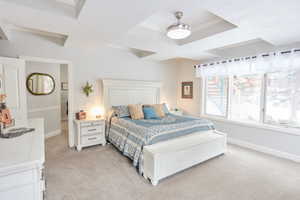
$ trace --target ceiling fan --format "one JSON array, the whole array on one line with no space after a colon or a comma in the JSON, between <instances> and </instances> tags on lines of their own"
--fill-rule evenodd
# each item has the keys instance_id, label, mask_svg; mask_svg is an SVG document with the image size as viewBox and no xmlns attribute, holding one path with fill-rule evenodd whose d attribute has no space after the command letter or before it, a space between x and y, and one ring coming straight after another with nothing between
<instances>
[{"instance_id":1,"label":"ceiling fan","mask_svg":"<svg viewBox=\"0 0 300 200\"><path fill-rule=\"evenodd\" d=\"M191 26L180 21L183 16L183 12L179 11L178 11L174 14L177 20L177 23L174 24L169 26L167 29L167 33L166 34L169 38L174 39L183 39L189 37L191 33Z\"/></svg>"}]
</instances>

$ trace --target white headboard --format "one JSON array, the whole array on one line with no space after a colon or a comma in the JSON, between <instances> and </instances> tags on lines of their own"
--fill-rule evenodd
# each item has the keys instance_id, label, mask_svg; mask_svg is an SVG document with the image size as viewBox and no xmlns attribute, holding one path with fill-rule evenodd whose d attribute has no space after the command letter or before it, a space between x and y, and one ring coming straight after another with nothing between
<instances>
[{"instance_id":1,"label":"white headboard","mask_svg":"<svg viewBox=\"0 0 300 200\"><path fill-rule=\"evenodd\" d=\"M113 106L117 105L140 104L155 104L160 103L160 90L162 85L161 82L146 81L128 80L123 80L103 79L103 102L105 113Z\"/></svg>"}]
</instances>

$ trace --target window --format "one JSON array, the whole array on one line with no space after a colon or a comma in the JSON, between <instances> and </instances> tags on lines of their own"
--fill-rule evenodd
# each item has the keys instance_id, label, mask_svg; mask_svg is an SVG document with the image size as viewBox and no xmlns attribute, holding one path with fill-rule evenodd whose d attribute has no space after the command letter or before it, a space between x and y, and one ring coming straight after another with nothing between
<instances>
[{"instance_id":1,"label":"window","mask_svg":"<svg viewBox=\"0 0 300 200\"><path fill-rule=\"evenodd\" d=\"M223 77L209 77L211 78L207 78L206 85L206 103L205 110L206 114L214 115L219 116L225 117L227 114L228 84L228 79Z\"/></svg>"},{"instance_id":2,"label":"window","mask_svg":"<svg viewBox=\"0 0 300 200\"><path fill-rule=\"evenodd\" d=\"M250 121L259 122L260 118L261 102L262 76L260 75L248 75L246 76L234 76L232 80L231 97L230 115L232 119L244 121Z\"/></svg>"},{"instance_id":3,"label":"window","mask_svg":"<svg viewBox=\"0 0 300 200\"><path fill-rule=\"evenodd\" d=\"M293 70L295 71L283 72L277 72L267 73L263 75L250 75L221 77L206 77L205 114L217 116L237 121L262 123L287 127L300 128L300 70Z\"/></svg>"},{"instance_id":4,"label":"window","mask_svg":"<svg viewBox=\"0 0 300 200\"><path fill-rule=\"evenodd\" d=\"M300 87L299 89L300 83L300 69L299 71L281 72L271 73L267 74L266 79L266 111L265 122L271 124L276 124L286 126L296 127L300 127Z\"/></svg>"}]
</instances>

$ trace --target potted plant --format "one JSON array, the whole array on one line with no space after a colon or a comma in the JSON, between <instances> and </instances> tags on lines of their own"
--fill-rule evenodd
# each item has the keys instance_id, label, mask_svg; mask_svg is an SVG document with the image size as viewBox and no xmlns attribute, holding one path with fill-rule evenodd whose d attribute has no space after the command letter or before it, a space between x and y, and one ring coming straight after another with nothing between
<instances>
[{"instance_id":1,"label":"potted plant","mask_svg":"<svg viewBox=\"0 0 300 200\"><path fill-rule=\"evenodd\" d=\"M93 92L93 86L89 84L89 83L88 81L84 87L83 86L83 91L86 95L88 98L90 94L91 93Z\"/></svg>"}]
</instances>

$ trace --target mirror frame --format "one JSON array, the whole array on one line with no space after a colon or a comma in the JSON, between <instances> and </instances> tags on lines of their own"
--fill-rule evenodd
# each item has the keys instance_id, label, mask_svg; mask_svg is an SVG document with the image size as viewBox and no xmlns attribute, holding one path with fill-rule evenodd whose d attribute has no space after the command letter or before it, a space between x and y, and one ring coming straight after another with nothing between
<instances>
[{"instance_id":1,"label":"mirror frame","mask_svg":"<svg viewBox=\"0 0 300 200\"><path fill-rule=\"evenodd\" d=\"M31 73L30 76L29 74L26 80L26 87L29 92L33 95L39 96L44 95L48 95L52 94L55 90L56 85L55 82L54 78L49 74L44 73L40 73L36 72L35 73ZM48 93L34 93L34 92L30 90L29 86L28 82L29 84L29 79L33 76L35 75L41 75L45 76L50 77L53 82L53 89Z\"/></svg>"}]
</instances>

